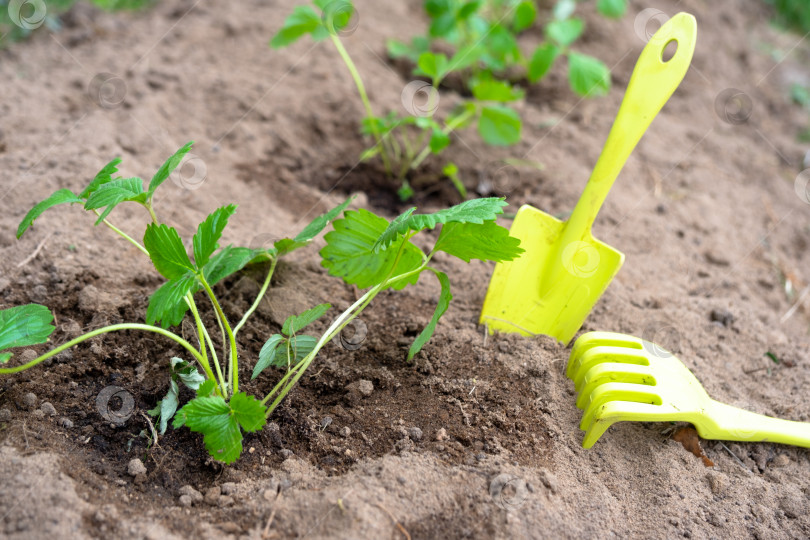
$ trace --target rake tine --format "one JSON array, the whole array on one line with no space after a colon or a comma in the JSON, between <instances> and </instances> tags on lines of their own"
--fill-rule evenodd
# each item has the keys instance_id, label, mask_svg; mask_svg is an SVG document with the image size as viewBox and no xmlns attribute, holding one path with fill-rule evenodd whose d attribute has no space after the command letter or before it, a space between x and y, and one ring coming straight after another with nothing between
<instances>
[{"instance_id":1,"label":"rake tine","mask_svg":"<svg viewBox=\"0 0 810 540\"><path fill-rule=\"evenodd\" d=\"M633 364L641 366L649 366L649 360L642 352L621 347L609 346L601 346L589 350L582 355L574 367L570 376L574 382L576 391L580 391L583 383L583 380L588 371L597 365L604 363L612 363Z\"/></svg>"},{"instance_id":2,"label":"rake tine","mask_svg":"<svg viewBox=\"0 0 810 540\"><path fill-rule=\"evenodd\" d=\"M649 386L655 386L656 380L649 367L623 363L610 362L597 365L591 368L583 377L577 401L577 407L584 409L590 396L595 389L603 384L611 382L617 382Z\"/></svg>"},{"instance_id":3,"label":"rake tine","mask_svg":"<svg viewBox=\"0 0 810 540\"><path fill-rule=\"evenodd\" d=\"M616 401L604 404L593 416L586 427L582 428L586 431L582 444L583 448L591 448L594 444L611 425L620 421L643 421L647 422L671 420L674 416L672 412L663 412L659 406L643 403Z\"/></svg>"},{"instance_id":4,"label":"rake tine","mask_svg":"<svg viewBox=\"0 0 810 540\"><path fill-rule=\"evenodd\" d=\"M566 375L572 379L573 367L581 356L591 349L605 346L626 348L629 349L642 349L641 341L632 336L618 333L608 332L589 332L579 337L574 344L569 360Z\"/></svg>"}]
</instances>

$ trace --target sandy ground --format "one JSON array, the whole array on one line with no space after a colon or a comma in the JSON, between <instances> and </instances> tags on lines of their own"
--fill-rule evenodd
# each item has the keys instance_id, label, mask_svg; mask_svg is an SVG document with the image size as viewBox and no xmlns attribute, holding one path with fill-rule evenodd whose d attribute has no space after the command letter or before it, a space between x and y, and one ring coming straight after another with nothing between
<instances>
[{"instance_id":1,"label":"sandy ground","mask_svg":"<svg viewBox=\"0 0 810 540\"><path fill-rule=\"evenodd\" d=\"M382 296L364 315L370 338L357 352L328 348L263 433L245 439L252 451L229 469L207 462L198 436L170 430L155 448L136 435L147 426L141 414L166 392L167 359L180 351L152 337L129 335L94 340L45 367L0 380L0 530L8 538L328 537L352 538L450 538L577 537L810 538L810 452L772 444L702 442L711 469L670 438L671 424L619 424L590 450L582 449L573 385L562 373L570 350L545 338L488 337L476 323L492 267L439 258L438 264L454 276L454 302L423 354L411 366L405 362L405 346L427 321L439 289L428 280L402 293ZM302 222L363 187L355 204L388 215L403 209L374 168L355 162L364 144L357 133L361 107L348 74L331 45L304 40L281 52L266 45L295 3L255 0L243 2L164 2L144 14L106 14L82 7L73 10L60 33L44 32L0 52L0 293L3 307L38 301L54 309L59 325L53 343L113 321L143 319L149 293L161 282L148 260L72 207L46 214L20 242L13 235L28 208L57 188L80 189L112 156L123 156L123 174L148 177L168 155L192 138L197 162L158 201L159 216L188 236L208 211L229 201L240 204L225 241L248 245L295 232ZM626 263L582 328L640 335L676 352L716 399L765 414L810 422L809 314L802 306L784 320L796 297L785 293L785 278L797 292L809 282L810 203L796 194L795 179L807 165L795 135L808 119L787 97L790 82L810 83L808 42L770 28L761 2L632 1L625 19L607 22L583 7L589 27L579 49L602 58L613 69L613 89L606 98L582 101L569 91L561 65L531 91L519 107L525 121L523 142L509 150L485 147L472 132L461 132L450 153L471 190L499 158L518 157L542 163L544 169L518 168L514 180L498 188L515 209L526 202L555 215L571 210L598 156L643 42L633 27L644 8L695 13L700 33L691 70L627 163L595 224L595 236L626 253ZM409 79L385 60L385 38L407 39L424 28L419 2L357 1L361 27L346 40L378 111L401 108L400 92ZM325 275L313 248L282 265L269 301L247 331L244 352L253 357L286 314L327 300L346 308L357 293ZM135 397L136 413L123 428L106 424L96 411L96 395L108 385L119 385ZM259 274L249 271L219 287L233 313L247 308ZM146 216L124 206L112 215L119 226L138 236ZM417 201L431 209L457 202L449 189ZM729 87L745 94L749 105L738 111L725 99ZM361 397L349 387L360 380L372 381L373 393ZM439 114L445 114L459 97L444 89ZM146 473L128 474L131 459L142 459ZM101 96L91 90L101 80L114 90ZM268 389L273 382L258 380L252 389ZM529 31L526 48L541 37ZM37 257L18 267L44 242Z\"/></svg>"}]
</instances>

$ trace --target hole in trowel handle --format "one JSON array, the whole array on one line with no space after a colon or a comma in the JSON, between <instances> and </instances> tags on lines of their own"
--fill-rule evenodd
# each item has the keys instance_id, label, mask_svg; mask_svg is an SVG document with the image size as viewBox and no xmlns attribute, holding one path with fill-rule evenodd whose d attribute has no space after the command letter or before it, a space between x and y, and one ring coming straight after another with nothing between
<instances>
[{"instance_id":1,"label":"hole in trowel handle","mask_svg":"<svg viewBox=\"0 0 810 540\"><path fill-rule=\"evenodd\" d=\"M677 51L678 45L677 40L673 39L668 41L662 50L661 55L661 60L665 63L671 60L675 55Z\"/></svg>"}]
</instances>

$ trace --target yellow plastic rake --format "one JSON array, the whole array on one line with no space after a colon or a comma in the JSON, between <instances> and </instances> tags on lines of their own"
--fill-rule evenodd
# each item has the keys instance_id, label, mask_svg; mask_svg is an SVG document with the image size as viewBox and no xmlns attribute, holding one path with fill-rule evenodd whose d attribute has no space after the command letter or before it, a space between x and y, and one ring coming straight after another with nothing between
<instances>
[{"instance_id":1,"label":"yellow plastic rake","mask_svg":"<svg viewBox=\"0 0 810 540\"><path fill-rule=\"evenodd\" d=\"M810 423L783 420L754 413L713 400L688 368L675 356L653 343L628 335L605 332L590 332L579 337L575 343L570 356L566 373L574 382L578 393L577 406L585 412L579 428L586 431L582 446L589 449L613 423L624 421L684 421L693 424L703 439L756 442L764 441L810 447Z\"/></svg>"},{"instance_id":2,"label":"yellow plastic rake","mask_svg":"<svg viewBox=\"0 0 810 540\"><path fill-rule=\"evenodd\" d=\"M480 321L492 331L519 333L526 335L543 334L551 336L566 344L570 341L623 263L624 254L594 238L591 229L597 214L619 172L651 122L681 82L690 64L696 41L696 21L691 14L679 13L666 22L653 36L643 50L636 64L618 113L605 145L582 195L568 221L564 222L526 204L519 209L510 231L511 235L518 238L526 252L516 260L497 264L486 295ZM664 49L674 41L677 47L671 58L664 60Z\"/></svg>"}]
</instances>

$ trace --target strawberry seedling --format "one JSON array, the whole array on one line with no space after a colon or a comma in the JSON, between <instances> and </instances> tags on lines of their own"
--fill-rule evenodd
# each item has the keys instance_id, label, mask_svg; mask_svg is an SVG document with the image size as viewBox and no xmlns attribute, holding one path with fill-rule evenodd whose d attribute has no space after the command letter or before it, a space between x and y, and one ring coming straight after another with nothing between
<instances>
[{"instance_id":1,"label":"strawberry seedling","mask_svg":"<svg viewBox=\"0 0 810 540\"><path fill-rule=\"evenodd\" d=\"M174 417L174 427L186 425L193 431L204 431L206 447L213 457L227 463L233 462L241 453L242 430L250 432L260 429L266 422L266 407L253 397L239 390L239 369L236 337L267 291L279 258L310 243L348 204L349 200L309 223L296 237L282 239L267 248L253 249L231 245L221 248L218 244L229 219L237 209L233 204L216 209L199 226L191 241L193 261L176 229L159 221L153 204L155 192L174 170L191 147L189 142L168 159L153 177L145 189L143 179L114 177L121 160L115 159L105 166L79 195L62 188L37 205L23 218L16 235L20 238L46 210L61 204L79 204L96 216L95 225L104 224L136 247L151 260L155 268L167 281L150 296L146 314L146 324L130 323L111 325L88 332L22 365L0 369L0 374L10 374L26 370L67 349L94 337L111 332L133 330L157 333L179 344L192 357L192 362L173 357L170 366L171 376L169 394L150 412L159 417L160 432L164 434L169 420ZM54 329L53 316L47 307L35 304L0 310L0 363L6 364L13 355L5 349L45 343ZM270 264L265 280L254 302L236 325L231 325L212 288L218 283L252 262ZM151 221L146 227L142 243L128 235L107 219L115 207L124 202L138 204L147 211ZM212 304L224 351L222 359L218 356L216 346L201 318L195 297L199 293L205 295ZM196 329L196 346L168 328L181 324L188 311L193 318ZM178 381L197 391L197 396L176 415L179 391Z\"/></svg>"},{"instance_id":2,"label":"strawberry seedling","mask_svg":"<svg viewBox=\"0 0 810 540\"><path fill-rule=\"evenodd\" d=\"M404 201L414 194L407 175L420 167L428 156L440 154L451 142L450 135L453 131L477 123L479 133L487 144L502 146L513 144L520 140L521 121L516 112L504 104L521 98L523 93L498 81L482 81L474 93L476 99L463 104L451 113L443 124L433 118L438 96L436 89L454 64L445 55L426 53L419 59L419 74L432 80L432 87L425 84L419 91L427 97L427 104L418 111L409 110L410 115L401 115L391 112L383 117L375 115L359 72L340 38L341 30L349 24L355 9L349 0L313 0L320 14L312 6L297 6L270 43L273 48L284 48L308 33L315 41L330 39L351 74L365 110L361 131L372 138L374 144L361 154L362 161L379 156L387 175L401 183L398 193ZM463 198L467 195L463 184L455 179L451 179ZM453 58L456 63L467 60Z\"/></svg>"},{"instance_id":3,"label":"strawberry seedling","mask_svg":"<svg viewBox=\"0 0 810 540\"><path fill-rule=\"evenodd\" d=\"M198 227L191 241L191 255L176 229L159 221L153 204L154 194L192 147L189 142L163 164L145 189L142 179L114 177L121 159L113 160L98 173L87 188L78 195L67 189L59 190L27 212L16 233L20 238L47 209L60 204L80 204L96 216L95 225L104 224L148 256L156 269L167 281L150 296L145 323L116 324L87 332L24 364L0 369L0 374L10 374L29 369L71 347L105 333L135 330L160 334L183 347L191 360L171 358L169 391L150 413L158 418L158 430L163 435L171 419L175 429L184 426L203 435L205 447L213 458L230 464L241 455L243 432L256 432L295 385L321 349L334 338L385 289L398 290L415 283L424 270L436 274L442 290L432 319L411 347L408 358L412 358L430 338L451 299L448 275L428 264L438 250L470 262L472 258L496 262L514 259L523 251L505 229L494 222L506 203L501 199L475 199L433 214L415 214L413 208L390 222L366 210L347 211L325 238L328 245L321 250L322 264L329 273L368 291L332 322L320 339L301 333L304 328L326 314L331 305L324 303L285 320L280 333L271 336L262 348L252 374L253 379L272 365L288 370L270 392L260 400L240 390L237 334L265 296L279 258L306 245L346 209L349 200L316 218L295 237L278 240L270 248L219 247L220 237L237 206L229 205L216 209ZM0 310L0 364L7 364L13 355L7 349L46 343L54 329L52 312L43 305L31 304ZM269 264L266 278L254 302L235 326L231 324L212 287L252 262ZM143 206L151 219L140 243L108 221L114 208L125 201ZM225 353L220 360L217 348L201 318L195 295L206 296L212 306ZM414 235L441 225L442 229L431 251L426 254L410 241ZM168 329L181 323L189 312L196 326L196 345ZM179 409L180 383L195 391L196 396Z\"/></svg>"}]
</instances>

